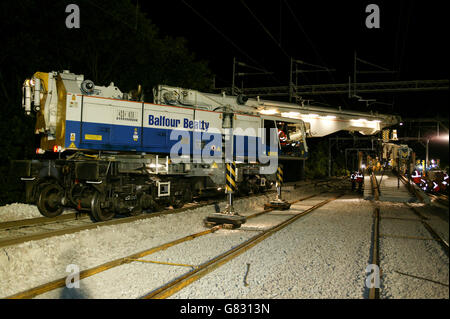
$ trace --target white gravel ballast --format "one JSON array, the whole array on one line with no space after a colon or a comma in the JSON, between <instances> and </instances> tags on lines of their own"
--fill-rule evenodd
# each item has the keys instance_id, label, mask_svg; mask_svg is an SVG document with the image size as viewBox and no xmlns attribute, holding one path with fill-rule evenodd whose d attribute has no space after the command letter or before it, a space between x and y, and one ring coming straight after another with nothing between
<instances>
[{"instance_id":1,"label":"white gravel ballast","mask_svg":"<svg viewBox=\"0 0 450 319\"><path fill-rule=\"evenodd\" d=\"M295 298L362 298L364 293L365 270L369 259L370 238L371 214L370 206L365 200L343 197L320 208L308 215L301 218L215 271L174 295L173 298ZM325 195L307 202L311 206L329 197ZM244 278L248 264L250 264L247 280L248 286L244 286ZM294 209L306 209L303 202L301 205L293 205Z\"/></svg>"},{"instance_id":2,"label":"white gravel ballast","mask_svg":"<svg viewBox=\"0 0 450 319\"><path fill-rule=\"evenodd\" d=\"M131 223L100 227L96 229L82 231L77 233L28 242L18 245L0 248L0 296L3 297L67 276L66 270L68 265L75 264L82 270L156 246L204 230L203 220L208 214L215 212L214 205L191 210L177 214L160 216ZM235 207L238 211L249 212L260 211L263 204L272 196L263 195L246 199L235 199ZM294 197L302 195L305 191L298 191ZM222 211L226 204L222 202L219 206ZM119 297L111 295L111 299ZM289 200L289 193L285 193Z\"/></svg>"},{"instance_id":3,"label":"white gravel ballast","mask_svg":"<svg viewBox=\"0 0 450 319\"><path fill-rule=\"evenodd\" d=\"M217 269L171 296L173 298L368 298L368 290L365 286L366 268L370 262L370 256L373 225L373 203L365 200L355 193L349 193L302 217ZM212 205L171 215L165 215L129 223L103 227L3 248L0 252L0 296L5 297L69 275L67 265L75 265L83 270L205 230L203 219L215 210ZM62 288L37 296L37 298L138 298L198 266L287 219L331 197L334 193L323 193L309 199L293 204L289 211L275 211L250 219L238 229L231 230L223 229L140 258L148 262L134 261L105 271L79 281L80 288ZM381 293L381 298L448 298L448 260L435 242L408 240L393 238L382 238L380 243ZM382 219L380 233L400 233L407 236L429 236L420 224ZM275 196L271 194L235 200L234 206L239 213L246 216L262 210L262 206ZM408 208L398 204L382 203L381 216L414 217ZM283 195L289 202L330 188L310 188L284 190ZM431 279L444 285L402 275L397 272L407 272L413 275ZM448 220L446 232L442 224L438 230L448 237ZM178 264L174 265L149 263L149 261ZM436 218L432 218L429 223L442 223ZM225 209L226 201L219 204L221 210Z\"/></svg>"},{"instance_id":4,"label":"white gravel ballast","mask_svg":"<svg viewBox=\"0 0 450 319\"><path fill-rule=\"evenodd\" d=\"M14 203L3 206L0 206L0 222L14 221L17 220L27 219L43 217L43 216L39 211L36 205L32 205L20 203ZM72 213L76 210L68 208L64 210L62 214Z\"/></svg>"}]
</instances>

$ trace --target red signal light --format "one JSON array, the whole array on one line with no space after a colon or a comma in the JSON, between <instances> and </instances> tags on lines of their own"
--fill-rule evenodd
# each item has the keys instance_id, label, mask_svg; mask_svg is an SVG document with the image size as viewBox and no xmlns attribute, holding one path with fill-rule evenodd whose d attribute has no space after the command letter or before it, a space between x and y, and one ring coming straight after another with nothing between
<instances>
[{"instance_id":1,"label":"red signal light","mask_svg":"<svg viewBox=\"0 0 450 319\"><path fill-rule=\"evenodd\" d=\"M59 146L55 145L53 147L53 152L56 152L54 153L58 152L58 147Z\"/></svg>"}]
</instances>

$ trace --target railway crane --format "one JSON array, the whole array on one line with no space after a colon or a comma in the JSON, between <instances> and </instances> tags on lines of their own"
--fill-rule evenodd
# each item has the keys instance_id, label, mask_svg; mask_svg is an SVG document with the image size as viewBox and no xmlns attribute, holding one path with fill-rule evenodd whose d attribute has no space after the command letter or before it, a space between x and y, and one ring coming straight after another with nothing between
<instances>
[{"instance_id":1,"label":"railway crane","mask_svg":"<svg viewBox=\"0 0 450 319\"><path fill-rule=\"evenodd\" d=\"M269 167L280 158L304 159L308 157L307 137L323 136L342 130L357 131L367 135L375 134L383 128L397 123L400 119L394 116L297 105L289 103L248 98L244 95L232 96L200 92L196 90L160 85L154 88L152 103L144 101L141 88L132 92L125 93L112 83L107 86L99 86L80 75L65 71L37 72L24 82L22 105L26 114L36 117L35 133L41 136L35 159L14 161L14 172L25 182L26 202L36 204L43 216L52 217L61 214L64 207L72 207L81 211L89 211L96 221L110 220L115 214L136 215L147 209L155 211L167 206L179 207L197 196L217 195L227 189L226 164L233 163L236 167L234 181L237 192L243 194L264 192L273 186L277 168Z\"/></svg>"}]
</instances>

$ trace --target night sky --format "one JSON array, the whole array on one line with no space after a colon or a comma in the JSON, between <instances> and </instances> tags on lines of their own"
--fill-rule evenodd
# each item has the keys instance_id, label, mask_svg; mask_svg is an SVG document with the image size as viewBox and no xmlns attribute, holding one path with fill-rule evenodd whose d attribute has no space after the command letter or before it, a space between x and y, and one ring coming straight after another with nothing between
<instances>
[{"instance_id":1,"label":"night sky","mask_svg":"<svg viewBox=\"0 0 450 319\"><path fill-rule=\"evenodd\" d=\"M248 65L274 73L243 78L243 86L247 88L263 86L288 86L290 57L312 64L337 70L333 72L307 73L298 77L298 85L337 83L347 83L353 72L354 52L361 59L396 72L384 74L358 74L357 82L432 80L448 79L448 1L386 0L305 1L285 0L256 1L252 0L114 0L22 0L0 2L0 23L2 28L0 51L0 108L3 116L0 122L0 176L9 172L9 160L32 158L40 137L34 134L35 119L24 115L21 105L23 80L37 71L45 72L68 69L77 74L83 74L97 84L106 85L113 81L125 92L142 83L147 99L151 103L151 89L154 85L163 84L206 90L212 82L210 70L215 77L216 87L231 87L233 58ZM370 111L399 115L403 118L440 118L448 128L448 91L358 94L365 99L376 99L377 104L367 105L345 95L304 96L315 106L329 106L366 112ZM80 6L81 29L66 28L66 6L72 3ZM399 137L436 134L433 128L423 128L414 123L399 127ZM372 3L378 5L380 10L380 29L368 29L365 24L367 16L366 7ZM433 141L430 145L430 157L439 157L448 165L448 142L440 143ZM14 192L6 183L0 184L0 203L11 202L24 191L18 188ZM424 147L419 143L407 142L420 156L424 158ZM358 70L375 70L371 66L358 63ZM237 72L251 72L254 70L239 68ZM159 31L145 21L140 11ZM440 134L449 134L441 126ZM237 78L236 85L241 87L241 81ZM184 43L173 38L186 39ZM311 140L311 146L320 144ZM304 65L303 70L313 69Z\"/></svg>"},{"instance_id":2,"label":"night sky","mask_svg":"<svg viewBox=\"0 0 450 319\"><path fill-rule=\"evenodd\" d=\"M68 69L85 75L103 84L109 81L122 82L121 89L127 90L144 80L174 85L183 79L193 78L203 80L203 84L212 82L208 73L196 67L194 71L179 61L187 53L173 47L167 59L158 59L157 41L143 45L135 36L149 29L136 23L135 5L159 30L158 37L183 38L190 53L195 54L195 61L206 61L215 78L216 87L231 87L233 58L262 70L266 70L274 74L236 78L236 85L245 87L274 86L287 86L289 82L290 57L315 65L335 69L334 72L307 73L298 76L298 85L337 83L347 83L353 74L354 52L361 59L396 72L381 74L357 74L357 82L428 80L448 79L448 1L383 0L309 1L279 0L258 1L250 0L172 0L156 1L132 0L120 2L110 2L83 0L63 1L43 0L36 2L22 0L18 2L2 2L2 22L6 22L1 36L12 39L0 49L1 77L0 95L4 93L11 99L3 99L4 109L11 113L11 104L19 112L20 85L25 77L38 70L44 71ZM448 91L357 94L364 99L375 99L379 103L368 105L346 95L303 96L313 105L400 115L404 118L440 118L448 125ZM79 30L66 28L64 22L67 16L63 8L68 2L80 5L82 26ZM365 24L367 16L366 7L372 3L378 5L380 10L380 29L368 29ZM12 129L22 130L21 126L30 126L16 113L13 118L17 124L3 123L0 128L6 138ZM96 62L101 71L96 75L88 62L93 60L90 46L94 43L103 43L97 50L101 52L101 58ZM418 125L408 125L409 132L400 132L399 136L418 136ZM370 66L358 62L358 71L375 70ZM15 142L12 148L22 144L28 149L28 138L23 137L23 142ZM448 143L439 147L448 160ZM238 68L237 72L253 72L252 69ZM299 66L310 71L312 66ZM429 134L421 129L421 136ZM143 51L150 53L144 58ZM449 133L442 128L440 133Z\"/></svg>"},{"instance_id":3,"label":"night sky","mask_svg":"<svg viewBox=\"0 0 450 319\"><path fill-rule=\"evenodd\" d=\"M425 80L448 79L448 7L445 1L382 0L368 1L304 1L282 0L261 1L237 0L215 1L171 0L155 2L134 0L164 35L186 37L190 49L200 59L206 60L216 77L216 87L231 87L233 57L245 63L275 73L271 75L249 76L235 80L240 88L242 79L244 87L273 86L283 86L289 83L290 57L336 70L332 72L307 73L298 77L298 84L346 83L353 74L354 51L359 58L396 72L381 74L357 74L358 82ZM310 104L322 106L340 106L344 109L396 114L406 118L442 118L448 124L448 91L359 94L363 99L376 99L377 103L369 106L345 95L305 96L306 99L315 99ZM373 3L380 7L380 29L368 29L365 24L366 16L366 6ZM400 137L436 134L434 128L420 127L414 123L398 128ZM431 141L430 146L430 156L439 158L448 165L448 142ZM416 151L418 156L425 156L425 148L418 142L408 141L409 145ZM358 70L376 70L371 66L358 63ZM252 70L241 68L239 72L252 72ZM441 134L446 132L441 126Z\"/></svg>"},{"instance_id":4,"label":"night sky","mask_svg":"<svg viewBox=\"0 0 450 319\"><path fill-rule=\"evenodd\" d=\"M448 78L447 11L444 1L319 1L294 1L290 0L248 1L235 0L221 1L168 0L164 1L138 1L138 5L164 35L185 37L188 41L188 46L199 59L207 60L216 78L216 87L231 87L233 57L242 62L273 72L274 75L244 77L244 87L287 85L289 80L289 65L291 56L309 63L336 69L335 72L309 73L298 78L299 84L347 83L349 76L353 74L353 58L355 49L359 58L398 72L385 74L358 75L358 81L429 80ZM426 108L428 117L434 114L448 118L448 91L439 92L359 95L393 105L375 104L369 108L375 111L394 113L416 117L421 116ZM367 110L365 103L350 100L346 95L334 96L312 97L317 103L363 110ZM369 3L376 3L380 9L380 29L368 29L365 25L366 14L365 9ZM359 64L360 70L375 70L369 66ZM236 84L241 86L241 79ZM250 70L240 69L241 72Z\"/></svg>"}]
</instances>

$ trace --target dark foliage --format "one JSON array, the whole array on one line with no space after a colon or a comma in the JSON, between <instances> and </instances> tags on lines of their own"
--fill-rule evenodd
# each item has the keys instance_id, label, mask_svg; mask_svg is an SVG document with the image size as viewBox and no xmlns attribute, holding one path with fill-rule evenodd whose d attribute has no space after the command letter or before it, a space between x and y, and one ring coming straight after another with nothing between
<instances>
[{"instance_id":1,"label":"dark foliage","mask_svg":"<svg viewBox=\"0 0 450 319\"><path fill-rule=\"evenodd\" d=\"M80 29L68 29L65 23L66 17L70 14L65 12L66 6L74 1L46 1L22 0L20 1L2 1L0 5L0 19L2 26L2 39L0 49L0 110L1 114L0 131L0 176L4 179L0 183L0 205L21 199L23 192L21 185L13 180L7 180L10 160L17 159L31 158L37 145L34 133L34 118L25 116L21 107L21 90L23 81L38 71L46 72L50 71L69 70L77 74L84 74L86 79L90 79L99 85L107 85L112 81L125 93L141 84L147 101L152 101L152 88L158 84L166 84L208 91L212 76L206 62L197 61L193 53L188 51L185 39L179 38L161 37L157 28L128 0L106 1L107 0L81 1L76 2L80 9Z\"/></svg>"}]
</instances>

